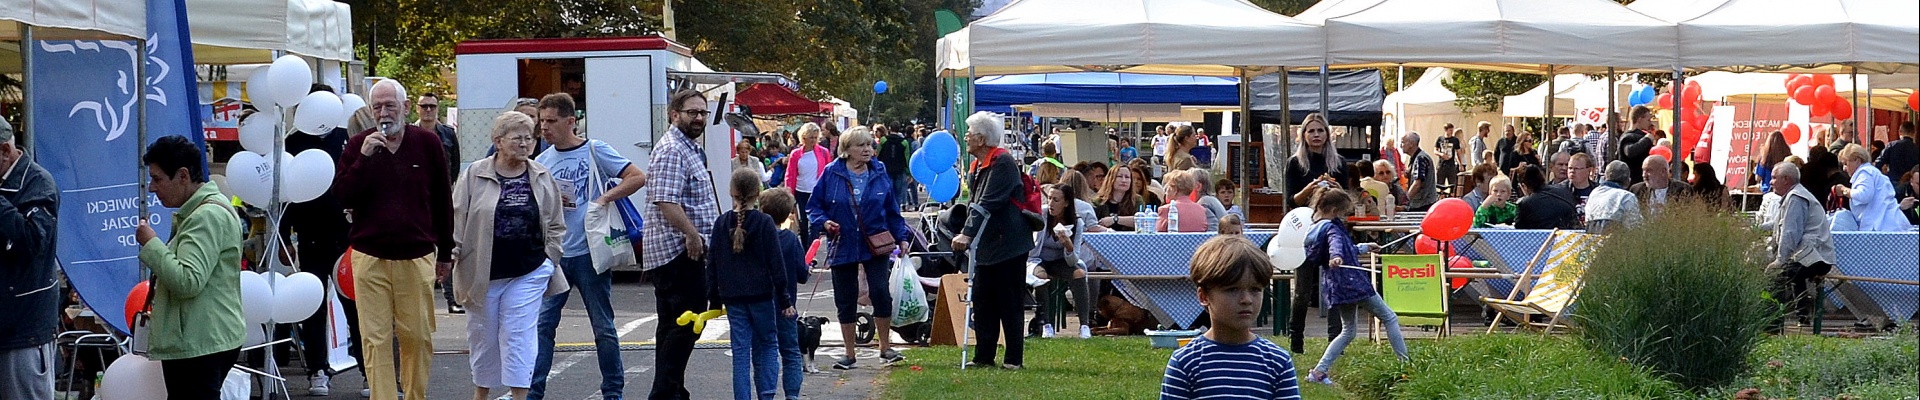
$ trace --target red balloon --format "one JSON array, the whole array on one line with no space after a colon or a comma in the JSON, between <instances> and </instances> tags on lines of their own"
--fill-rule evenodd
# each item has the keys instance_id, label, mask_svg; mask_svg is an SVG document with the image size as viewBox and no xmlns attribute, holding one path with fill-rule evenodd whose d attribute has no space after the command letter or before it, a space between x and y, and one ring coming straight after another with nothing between
<instances>
[{"instance_id":1,"label":"red balloon","mask_svg":"<svg viewBox=\"0 0 1920 400\"><path fill-rule=\"evenodd\" d=\"M1662 157L1668 160L1673 160L1674 158L1671 149L1668 147L1655 146L1650 151L1650 155L1657 155Z\"/></svg>"},{"instance_id":2,"label":"red balloon","mask_svg":"<svg viewBox=\"0 0 1920 400\"><path fill-rule=\"evenodd\" d=\"M1810 115L1813 117L1823 117L1831 115L1831 110L1832 102L1828 101L1824 102L1816 100L1814 103L1808 104L1810 111Z\"/></svg>"},{"instance_id":3,"label":"red balloon","mask_svg":"<svg viewBox=\"0 0 1920 400\"><path fill-rule=\"evenodd\" d=\"M1852 105L1846 98L1836 98L1829 108L1829 111L1835 119L1844 120L1852 119L1854 115L1854 110Z\"/></svg>"},{"instance_id":4,"label":"red balloon","mask_svg":"<svg viewBox=\"0 0 1920 400\"><path fill-rule=\"evenodd\" d=\"M1424 255L1439 254L1442 243L1427 235L1421 234L1416 238L1414 243L1415 247L1415 253Z\"/></svg>"},{"instance_id":5,"label":"red balloon","mask_svg":"<svg viewBox=\"0 0 1920 400\"><path fill-rule=\"evenodd\" d=\"M336 287L340 294L350 300L355 300L355 288L353 269L351 258L352 249L350 247L346 253L341 256L336 263L335 278Z\"/></svg>"},{"instance_id":6,"label":"red balloon","mask_svg":"<svg viewBox=\"0 0 1920 400\"><path fill-rule=\"evenodd\" d=\"M1684 103L1690 106L1701 101L1702 97L1702 90L1698 81L1688 81L1683 91L1683 95Z\"/></svg>"},{"instance_id":7,"label":"red balloon","mask_svg":"<svg viewBox=\"0 0 1920 400\"><path fill-rule=\"evenodd\" d=\"M1798 74L1791 74L1786 81L1786 85L1787 93L1792 93L1800 87L1810 84L1812 80L1810 76Z\"/></svg>"},{"instance_id":8,"label":"red balloon","mask_svg":"<svg viewBox=\"0 0 1920 400\"><path fill-rule=\"evenodd\" d=\"M1810 74L1810 84L1816 86L1826 86L1831 87L1835 85L1835 80L1833 76L1828 74Z\"/></svg>"},{"instance_id":9,"label":"red balloon","mask_svg":"<svg viewBox=\"0 0 1920 400\"><path fill-rule=\"evenodd\" d=\"M1464 200L1457 198L1442 199L1431 208L1428 214L1421 224L1422 233L1442 241L1451 241L1456 240L1465 235L1472 226L1474 211Z\"/></svg>"},{"instance_id":10,"label":"red balloon","mask_svg":"<svg viewBox=\"0 0 1920 400\"><path fill-rule=\"evenodd\" d=\"M138 312L149 311L148 300L150 290L148 281L141 281L133 287L126 300L123 308L125 321L129 327L134 325L135 316Z\"/></svg>"},{"instance_id":11,"label":"red balloon","mask_svg":"<svg viewBox=\"0 0 1920 400\"><path fill-rule=\"evenodd\" d=\"M1830 105L1837 98L1835 89L1830 85L1828 86L1821 86L1815 87L1814 92L1814 104L1825 103Z\"/></svg>"},{"instance_id":12,"label":"red balloon","mask_svg":"<svg viewBox=\"0 0 1920 400\"><path fill-rule=\"evenodd\" d=\"M1917 89L1908 96L1907 102L1910 108L1916 110L1920 110L1920 89Z\"/></svg>"},{"instance_id":13,"label":"red balloon","mask_svg":"<svg viewBox=\"0 0 1920 400\"><path fill-rule=\"evenodd\" d=\"M1671 94L1663 93L1657 96L1655 102L1648 105L1652 108L1657 109L1663 109L1671 107L1672 99Z\"/></svg>"},{"instance_id":14,"label":"red balloon","mask_svg":"<svg viewBox=\"0 0 1920 400\"><path fill-rule=\"evenodd\" d=\"M823 238L821 239L817 239L811 243L806 253L805 262L810 263L814 260L816 260L816 256L818 251L821 247L824 240Z\"/></svg>"},{"instance_id":15,"label":"red balloon","mask_svg":"<svg viewBox=\"0 0 1920 400\"><path fill-rule=\"evenodd\" d=\"M1814 87L1808 85L1799 87L1792 92L1791 97L1794 102L1803 105L1810 105L1814 104L1816 99Z\"/></svg>"},{"instance_id":16,"label":"red balloon","mask_svg":"<svg viewBox=\"0 0 1920 400\"><path fill-rule=\"evenodd\" d=\"M1799 125L1792 123L1786 123L1782 129L1782 133L1786 141L1789 145L1796 144L1803 139L1803 133Z\"/></svg>"},{"instance_id":17,"label":"red balloon","mask_svg":"<svg viewBox=\"0 0 1920 400\"><path fill-rule=\"evenodd\" d=\"M1449 269L1467 269L1473 266L1471 261L1465 257L1456 255L1451 257L1447 264ZM1450 278L1449 283L1450 289L1456 290L1464 286L1467 282L1467 278Z\"/></svg>"}]
</instances>

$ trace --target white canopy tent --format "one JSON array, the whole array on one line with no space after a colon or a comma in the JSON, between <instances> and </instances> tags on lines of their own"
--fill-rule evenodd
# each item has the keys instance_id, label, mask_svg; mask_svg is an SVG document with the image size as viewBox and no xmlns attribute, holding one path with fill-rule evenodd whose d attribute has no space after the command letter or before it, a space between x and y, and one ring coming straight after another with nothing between
<instances>
[{"instance_id":1,"label":"white canopy tent","mask_svg":"<svg viewBox=\"0 0 1920 400\"><path fill-rule=\"evenodd\" d=\"M1256 67L1319 65L1326 48L1320 27L1265 10L1243 0L1020 0L939 40L936 64L943 76L980 76L1039 73L1096 71L1208 76L1240 76L1243 70Z\"/></svg>"},{"instance_id":2,"label":"white canopy tent","mask_svg":"<svg viewBox=\"0 0 1920 400\"><path fill-rule=\"evenodd\" d=\"M1850 66L1869 73L1913 73L1920 62L1920 47L1915 44L1920 34L1920 2L1901 0L1637 0L1626 8L1660 19L1677 23L1678 62L1682 67L1753 71L1847 73Z\"/></svg>"},{"instance_id":3,"label":"white canopy tent","mask_svg":"<svg viewBox=\"0 0 1920 400\"><path fill-rule=\"evenodd\" d=\"M1555 103L1553 117L1579 117L1578 112L1583 109L1608 108L1612 104L1626 105L1627 97L1633 88L1631 81L1625 80L1617 81L1613 93L1615 102L1609 102L1606 78L1595 79L1581 74L1563 74L1555 77L1553 87ZM1520 95L1506 96L1503 101L1502 115L1506 117L1539 117L1546 116L1545 103L1550 86L1545 82Z\"/></svg>"},{"instance_id":4,"label":"white canopy tent","mask_svg":"<svg viewBox=\"0 0 1920 400\"><path fill-rule=\"evenodd\" d=\"M1327 63L1336 67L1435 66L1533 73L1604 72L1607 67L1671 70L1677 51L1674 25L1624 8L1609 0L1540 1L1536 0L1328 0L1301 15L1307 22L1323 20L1327 45Z\"/></svg>"},{"instance_id":5,"label":"white canopy tent","mask_svg":"<svg viewBox=\"0 0 1920 400\"><path fill-rule=\"evenodd\" d=\"M1486 118L1481 114L1462 109L1454 103L1458 97L1442 84L1453 75L1453 70L1442 67L1429 68L1412 84L1386 96L1381 110L1389 115L1384 119L1391 125L1383 131L1395 133L1409 131L1422 132L1425 138L1437 137L1446 123L1453 123L1458 128L1472 133L1476 118ZM1433 144L1431 140L1423 140L1422 147L1431 151Z\"/></svg>"},{"instance_id":6,"label":"white canopy tent","mask_svg":"<svg viewBox=\"0 0 1920 400\"><path fill-rule=\"evenodd\" d=\"M145 3L137 1L113 0L0 0L0 21L11 21L33 27L97 32L120 37L144 37L146 22ZM0 22L0 40L20 40L24 27L17 24Z\"/></svg>"},{"instance_id":7,"label":"white canopy tent","mask_svg":"<svg viewBox=\"0 0 1920 400\"><path fill-rule=\"evenodd\" d=\"M195 47L196 64L228 64L267 63L273 60L272 51L278 50L318 59L348 61L354 58L350 7L346 4L327 0L286 0L265 2L248 0L187 0L190 30Z\"/></svg>"}]
</instances>

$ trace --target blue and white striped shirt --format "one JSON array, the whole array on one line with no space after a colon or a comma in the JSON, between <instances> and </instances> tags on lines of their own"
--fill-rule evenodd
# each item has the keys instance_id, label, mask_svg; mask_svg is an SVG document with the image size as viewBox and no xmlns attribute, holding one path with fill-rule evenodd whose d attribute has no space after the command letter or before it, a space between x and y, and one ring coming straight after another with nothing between
<instances>
[{"instance_id":1,"label":"blue and white striped shirt","mask_svg":"<svg viewBox=\"0 0 1920 400\"><path fill-rule=\"evenodd\" d=\"M1161 390L1161 399L1227 399L1296 400L1301 398L1295 369L1289 353L1274 343L1257 335L1254 341L1239 345L1229 345L1216 342L1202 336L1196 338L1173 354L1166 369Z\"/></svg>"}]
</instances>

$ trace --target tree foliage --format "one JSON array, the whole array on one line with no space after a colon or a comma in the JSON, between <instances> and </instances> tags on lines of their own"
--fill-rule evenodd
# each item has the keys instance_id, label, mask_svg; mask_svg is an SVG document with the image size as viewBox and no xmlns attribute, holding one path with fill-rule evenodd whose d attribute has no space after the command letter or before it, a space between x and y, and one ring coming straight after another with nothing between
<instances>
[{"instance_id":1,"label":"tree foliage","mask_svg":"<svg viewBox=\"0 0 1920 400\"><path fill-rule=\"evenodd\" d=\"M454 45L465 40L484 39L619 36L643 35L658 32L660 3L656 0L499 0L483 1L407 0L342 0L352 6L357 57L367 62L370 74L399 79L417 92L450 90L445 73L453 71Z\"/></svg>"},{"instance_id":2,"label":"tree foliage","mask_svg":"<svg viewBox=\"0 0 1920 400\"><path fill-rule=\"evenodd\" d=\"M1473 70L1455 70L1451 78L1443 83L1444 87L1455 93L1457 97L1454 104L1464 110L1494 111L1501 103L1504 97L1523 93L1542 83L1545 79L1543 75Z\"/></svg>"}]
</instances>

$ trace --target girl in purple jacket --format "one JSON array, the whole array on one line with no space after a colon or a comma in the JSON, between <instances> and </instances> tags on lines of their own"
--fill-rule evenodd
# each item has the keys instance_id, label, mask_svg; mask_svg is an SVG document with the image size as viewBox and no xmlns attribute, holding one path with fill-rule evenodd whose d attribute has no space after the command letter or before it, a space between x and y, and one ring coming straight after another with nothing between
<instances>
[{"instance_id":1,"label":"girl in purple jacket","mask_svg":"<svg viewBox=\"0 0 1920 400\"><path fill-rule=\"evenodd\" d=\"M1310 233L1308 245L1309 267L1325 268L1321 278L1323 300L1321 304L1332 309L1342 325L1340 333L1331 343L1318 364L1307 376L1306 381L1331 385L1328 375L1329 370L1359 329L1358 311L1363 308L1380 319L1396 353L1403 362L1409 359L1404 340L1396 315L1374 289L1370 276L1374 272L1361 266L1358 255L1372 244L1355 245L1344 223L1353 210L1353 199L1344 191L1322 191L1313 206L1318 222Z\"/></svg>"}]
</instances>

